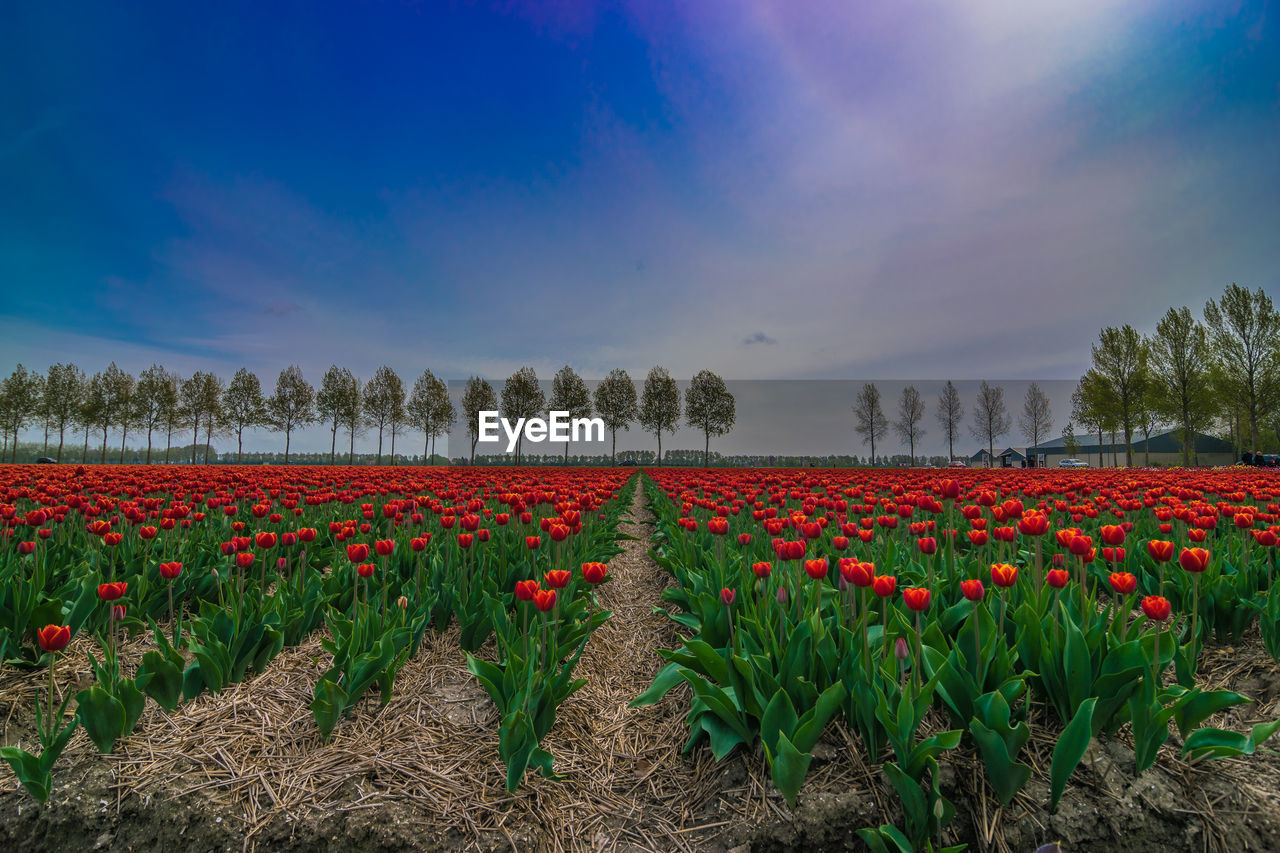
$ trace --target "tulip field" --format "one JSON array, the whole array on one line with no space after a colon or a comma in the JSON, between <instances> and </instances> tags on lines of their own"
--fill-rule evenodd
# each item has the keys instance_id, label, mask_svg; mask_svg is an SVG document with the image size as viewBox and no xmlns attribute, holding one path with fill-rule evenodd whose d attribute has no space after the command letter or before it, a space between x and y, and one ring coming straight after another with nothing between
<instances>
[{"instance_id":1,"label":"tulip field","mask_svg":"<svg viewBox=\"0 0 1280 853\"><path fill-rule=\"evenodd\" d=\"M1059 471L250 467L0 466L0 700L8 717L0 753L10 769L0 836L33 850L35 835L86 823L86 844L108 831L123 844L179 840L158 829L128 830L160 802L196 797L182 823L214 847L362 845L381 848L576 849L779 848L910 850L1013 849L1062 841L1062 849L1096 849L1108 797L1136 809L1127 792L1185 781L1179 826L1199 849L1265 849L1280 826L1280 786L1250 781L1276 775L1272 736L1280 727L1280 594L1275 586L1280 480L1260 469ZM1123 838L1114 827L1115 849L1169 849L1169 836ZM352 822L326 823L335 813L370 816L357 838ZM312 821L300 842L296 821Z\"/></svg>"}]
</instances>

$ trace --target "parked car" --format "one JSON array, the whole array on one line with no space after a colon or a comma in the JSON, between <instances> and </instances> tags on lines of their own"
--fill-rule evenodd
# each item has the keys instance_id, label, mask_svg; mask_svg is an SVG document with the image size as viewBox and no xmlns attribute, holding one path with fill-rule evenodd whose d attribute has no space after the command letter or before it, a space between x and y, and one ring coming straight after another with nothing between
<instances>
[{"instance_id":1,"label":"parked car","mask_svg":"<svg viewBox=\"0 0 1280 853\"><path fill-rule=\"evenodd\" d=\"M52 458L48 457L40 457L36 459L36 464L56 464L56 460Z\"/></svg>"},{"instance_id":2,"label":"parked car","mask_svg":"<svg viewBox=\"0 0 1280 853\"><path fill-rule=\"evenodd\" d=\"M1077 458L1067 458L1062 460L1058 463L1058 467L1063 468L1085 468L1089 467L1088 463Z\"/></svg>"},{"instance_id":3,"label":"parked car","mask_svg":"<svg viewBox=\"0 0 1280 853\"><path fill-rule=\"evenodd\" d=\"M948 467L953 468L967 468L969 467L968 463L962 460L954 460L949 463Z\"/></svg>"}]
</instances>

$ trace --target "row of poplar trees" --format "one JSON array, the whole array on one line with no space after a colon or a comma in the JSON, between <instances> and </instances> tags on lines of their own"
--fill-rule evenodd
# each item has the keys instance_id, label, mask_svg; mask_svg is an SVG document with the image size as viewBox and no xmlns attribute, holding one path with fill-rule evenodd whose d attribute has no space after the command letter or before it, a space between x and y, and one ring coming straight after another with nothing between
<instances>
[{"instance_id":1,"label":"row of poplar trees","mask_svg":"<svg viewBox=\"0 0 1280 853\"><path fill-rule=\"evenodd\" d=\"M105 370L89 376L74 364L57 363L42 374L26 370L21 364L0 385L0 420L10 460L16 459L18 432L27 427L43 428L45 453L62 462L67 436L83 431L81 462L88 461L91 436L100 436L98 462L107 462L109 433L116 431L120 439L118 462L124 461L128 436L146 435L145 462L150 464L154 455L168 464L175 435L191 434L191 463L196 463L202 434L207 461L213 436L235 437L238 462L243 458L244 432L261 428L285 434L285 463L289 460L292 432L322 422L331 430L330 463L335 461L338 434L345 430L348 440L348 463L353 457L356 436L375 429L378 436L377 462L381 463L384 436L389 436L394 460L396 436L409 428L425 434L424 456L430 457L436 438L446 434L457 418L445 382L426 369L408 393L401 378L389 367L381 366L369 380L363 382L348 369L332 365L323 376L318 390L310 384L296 364L281 371L271 394L267 396L257 375L242 367L227 383L211 372L199 371L185 378L155 364L135 377L112 362ZM155 446L157 437L164 438L163 458Z\"/></svg>"},{"instance_id":2,"label":"row of poplar trees","mask_svg":"<svg viewBox=\"0 0 1280 853\"><path fill-rule=\"evenodd\" d=\"M471 444L470 459L473 463L479 436L479 412L496 411L513 424L519 419L542 417L550 411L564 411L572 419L599 417L611 435L611 460L616 461L616 435L619 430L629 430L633 422L656 437L658 465L662 459L662 435L674 433L679 427L682 414L681 395L677 382L666 369L656 365L650 370L639 394L628 372L622 369L613 369L597 386L593 394L589 392L583 379L569 366L564 366L553 377L550 398L546 398L533 368L524 366L505 381L500 401L492 386L484 379L472 376L467 382L461 402ZM708 465L710 437L728 434L735 422L735 402L722 377L704 369L695 375L684 395L683 414L687 425L702 432L704 437L703 465ZM515 463L520 464L522 436L516 440ZM569 446L566 442L564 450L567 465Z\"/></svg>"},{"instance_id":3,"label":"row of poplar trees","mask_svg":"<svg viewBox=\"0 0 1280 853\"><path fill-rule=\"evenodd\" d=\"M452 430L458 417L445 382L426 369L409 390L395 371L384 364L365 382L346 368L331 366L315 389L295 364L281 371L271 394L267 396L257 375L243 367L227 383L211 372L198 371L186 379L155 364L136 377L113 363L90 377L74 364L55 363L42 375L20 365L0 385L0 426L5 446L0 448L0 459L15 460L19 433L26 428L44 429L44 453L62 462L68 435L82 432L81 462L89 461L91 437L98 446L98 462L107 462L110 433L119 434L118 462L124 462L129 436L146 435L145 462L170 461L174 435L191 435L191 463L197 462L201 436L207 461L213 436L235 437L238 462L243 459L245 431L266 429L285 434L284 461L288 463L293 431L324 423L331 432L330 464L336 462L338 434L346 433L348 463L354 458L356 436L377 431L377 464L381 464L384 440L389 438L393 463L397 437L410 430L424 435L424 459L434 456L435 440ZM625 370L613 370L590 395L582 378L568 365L554 375L550 400L544 396L533 368L523 366L504 382L500 402L490 382L475 376L468 381L462 399L474 463L479 411L496 410L509 419L539 417L550 410L567 411L574 418L600 417L613 435L613 456L616 460L616 433L636 422L657 438L660 460L662 435L676 432L682 415L706 436L705 461L711 436L725 435L735 423L734 399L719 376L704 370L693 378L682 405L677 381L661 366L650 370L640 394ZM156 446L157 436L163 439L163 456Z\"/></svg>"}]
</instances>

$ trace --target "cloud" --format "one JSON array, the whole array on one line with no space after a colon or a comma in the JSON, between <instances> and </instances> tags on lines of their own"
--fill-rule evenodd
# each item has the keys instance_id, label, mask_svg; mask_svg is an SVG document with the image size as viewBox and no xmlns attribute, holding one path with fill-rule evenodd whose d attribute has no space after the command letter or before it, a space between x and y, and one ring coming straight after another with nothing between
<instances>
[{"instance_id":1,"label":"cloud","mask_svg":"<svg viewBox=\"0 0 1280 853\"><path fill-rule=\"evenodd\" d=\"M776 345L778 341L761 331L757 331L743 340L741 345L750 347L757 344Z\"/></svg>"}]
</instances>

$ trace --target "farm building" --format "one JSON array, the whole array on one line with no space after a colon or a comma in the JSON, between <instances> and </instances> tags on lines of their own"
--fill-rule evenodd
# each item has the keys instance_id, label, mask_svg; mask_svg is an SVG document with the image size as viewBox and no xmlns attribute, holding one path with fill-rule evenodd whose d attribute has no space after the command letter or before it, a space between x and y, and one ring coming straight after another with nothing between
<instances>
[{"instance_id":1,"label":"farm building","mask_svg":"<svg viewBox=\"0 0 1280 853\"><path fill-rule=\"evenodd\" d=\"M1105 436L1100 459L1098 437L1094 436L1076 435L1077 448L1074 454L1068 454L1062 436L1025 449L1027 455L1036 457L1037 465L1056 468L1061 460L1075 457L1094 467L1124 466L1125 462L1125 448L1122 436L1117 435L1113 443L1109 434ZM1136 434L1132 441L1134 466L1177 466L1182 464L1182 446L1177 430L1167 430L1152 435L1148 441ZM1238 460L1231 442L1197 432L1194 442L1192 464L1202 466L1230 465Z\"/></svg>"},{"instance_id":2,"label":"farm building","mask_svg":"<svg viewBox=\"0 0 1280 853\"><path fill-rule=\"evenodd\" d=\"M1028 462L1029 458L1026 446L1015 447L1011 446L1000 452L996 457L998 467L1013 467L1017 468L1034 467L1034 461Z\"/></svg>"},{"instance_id":3,"label":"farm building","mask_svg":"<svg viewBox=\"0 0 1280 853\"><path fill-rule=\"evenodd\" d=\"M969 467L974 468L986 468L991 467L991 456L988 450L984 448L975 453L967 459Z\"/></svg>"}]
</instances>

